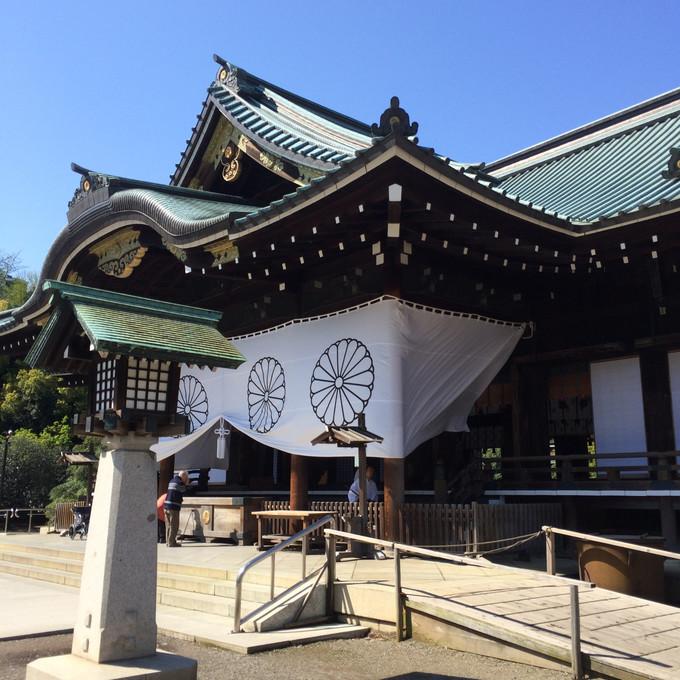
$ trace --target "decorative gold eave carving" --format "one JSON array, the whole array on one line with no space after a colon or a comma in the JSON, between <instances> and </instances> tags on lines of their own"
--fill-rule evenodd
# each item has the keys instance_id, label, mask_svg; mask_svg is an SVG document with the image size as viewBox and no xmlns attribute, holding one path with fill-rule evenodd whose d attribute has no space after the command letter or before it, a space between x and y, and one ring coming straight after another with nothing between
<instances>
[{"instance_id":1,"label":"decorative gold eave carving","mask_svg":"<svg viewBox=\"0 0 680 680\"><path fill-rule=\"evenodd\" d=\"M163 239L162 242L164 247L175 257L182 263L186 263L188 256L186 250L183 249Z\"/></svg>"},{"instance_id":2,"label":"decorative gold eave carving","mask_svg":"<svg viewBox=\"0 0 680 680\"><path fill-rule=\"evenodd\" d=\"M216 267L233 261L239 257L239 252L238 247L234 242L227 239L220 239L220 240L204 246L204 251L213 257L213 261L211 266Z\"/></svg>"},{"instance_id":3,"label":"decorative gold eave carving","mask_svg":"<svg viewBox=\"0 0 680 680\"><path fill-rule=\"evenodd\" d=\"M136 267L140 264L147 251L146 247L142 246L139 239L141 231L137 229L130 227L117 232L101 241L90 248L89 252L98 258L98 269L108 276L119 278L128 278Z\"/></svg>"}]
</instances>

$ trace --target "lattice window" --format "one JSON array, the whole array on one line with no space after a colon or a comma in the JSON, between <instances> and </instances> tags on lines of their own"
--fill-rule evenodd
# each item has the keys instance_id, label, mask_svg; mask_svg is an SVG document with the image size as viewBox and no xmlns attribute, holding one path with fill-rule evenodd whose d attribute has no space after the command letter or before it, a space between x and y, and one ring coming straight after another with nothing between
<instances>
[{"instance_id":1,"label":"lattice window","mask_svg":"<svg viewBox=\"0 0 680 680\"><path fill-rule=\"evenodd\" d=\"M164 362L157 360L139 359L131 356L128 360L128 368L126 388L126 408L140 410L165 412L167 405L168 383L170 368L170 362Z\"/></svg>"},{"instance_id":2,"label":"lattice window","mask_svg":"<svg viewBox=\"0 0 680 680\"><path fill-rule=\"evenodd\" d=\"M116 381L117 361L113 359L99 361L96 368L95 397L95 411L100 414L109 409L113 409L115 405Z\"/></svg>"}]
</instances>

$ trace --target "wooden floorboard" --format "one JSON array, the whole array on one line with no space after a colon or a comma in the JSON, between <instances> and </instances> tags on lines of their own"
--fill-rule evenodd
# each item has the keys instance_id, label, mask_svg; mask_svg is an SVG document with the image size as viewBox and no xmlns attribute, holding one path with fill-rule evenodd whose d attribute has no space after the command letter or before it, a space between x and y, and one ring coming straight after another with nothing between
<instances>
[{"instance_id":1,"label":"wooden floorboard","mask_svg":"<svg viewBox=\"0 0 680 680\"><path fill-rule=\"evenodd\" d=\"M579 588L582 640L584 653L588 654L599 671L609 667L613 677L632 679L680 680L680 609L582 584ZM422 582L405 584L407 597L446 608L447 602L458 618L468 610L471 617L492 617L498 627L516 631L518 625L523 627L529 640L533 635L538 640L550 635L560 646L569 646L571 633L568 583L526 570L502 570L492 567L482 573L476 570L466 573L463 566L456 573L456 578L447 577L446 581L436 585Z\"/></svg>"}]
</instances>

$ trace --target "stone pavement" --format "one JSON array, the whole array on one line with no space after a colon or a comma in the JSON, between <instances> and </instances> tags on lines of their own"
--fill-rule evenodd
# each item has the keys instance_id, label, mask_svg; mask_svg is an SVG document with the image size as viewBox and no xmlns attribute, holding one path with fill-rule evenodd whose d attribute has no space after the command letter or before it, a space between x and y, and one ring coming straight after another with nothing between
<instances>
[{"instance_id":1,"label":"stone pavement","mask_svg":"<svg viewBox=\"0 0 680 680\"><path fill-rule=\"evenodd\" d=\"M0 573L0 592L2 599L0 610L0 640L55 633L72 630L77 605L78 591L70 587Z\"/></svg>"}]
</instances>

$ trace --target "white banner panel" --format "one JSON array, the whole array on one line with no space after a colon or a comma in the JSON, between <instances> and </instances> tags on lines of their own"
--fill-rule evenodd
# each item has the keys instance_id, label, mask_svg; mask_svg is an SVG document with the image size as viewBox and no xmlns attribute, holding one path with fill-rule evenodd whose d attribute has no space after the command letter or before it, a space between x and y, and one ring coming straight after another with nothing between
<instances>
[{"instance_id":1,"label":"white banner panel","mask_svg":"<svg viewBox=\"0 0 680 680\"><path fill-rule=\"evenodd\" d=\"M367 428L384 437L383 445L370 445L370 456L403 458L424 441L444 431L466 431L466 419L474 403L512 353L523 332L524 326L426 308L394 299L381 299L337 314L297 321L261 333L231 339L248 361L236 370L182 369L178 412L188 414L197 430L191 437L154 446L159 458L173 454L215 426L215 419L221 415L233 426L269 447L294 454L337 457L338 447L323 445L313 447L309 442L327 426L355 423L358 414L365 413Z\"/></svg>"},{"instance_id":2,"label":"white banner panel","mask_svg":"<svg viewBox=\"0 0 680 680\"><path fill-rule=\"evenodd\" d=\"M630 453L647 452L639 359L635 357L607 361L593 362L590 367L594 427L597 453ZM598 463L602 466L625 464L626 460L628 465L646 464L646 457L633 459L605 459Z\"/></svg>"}]
</instances>

